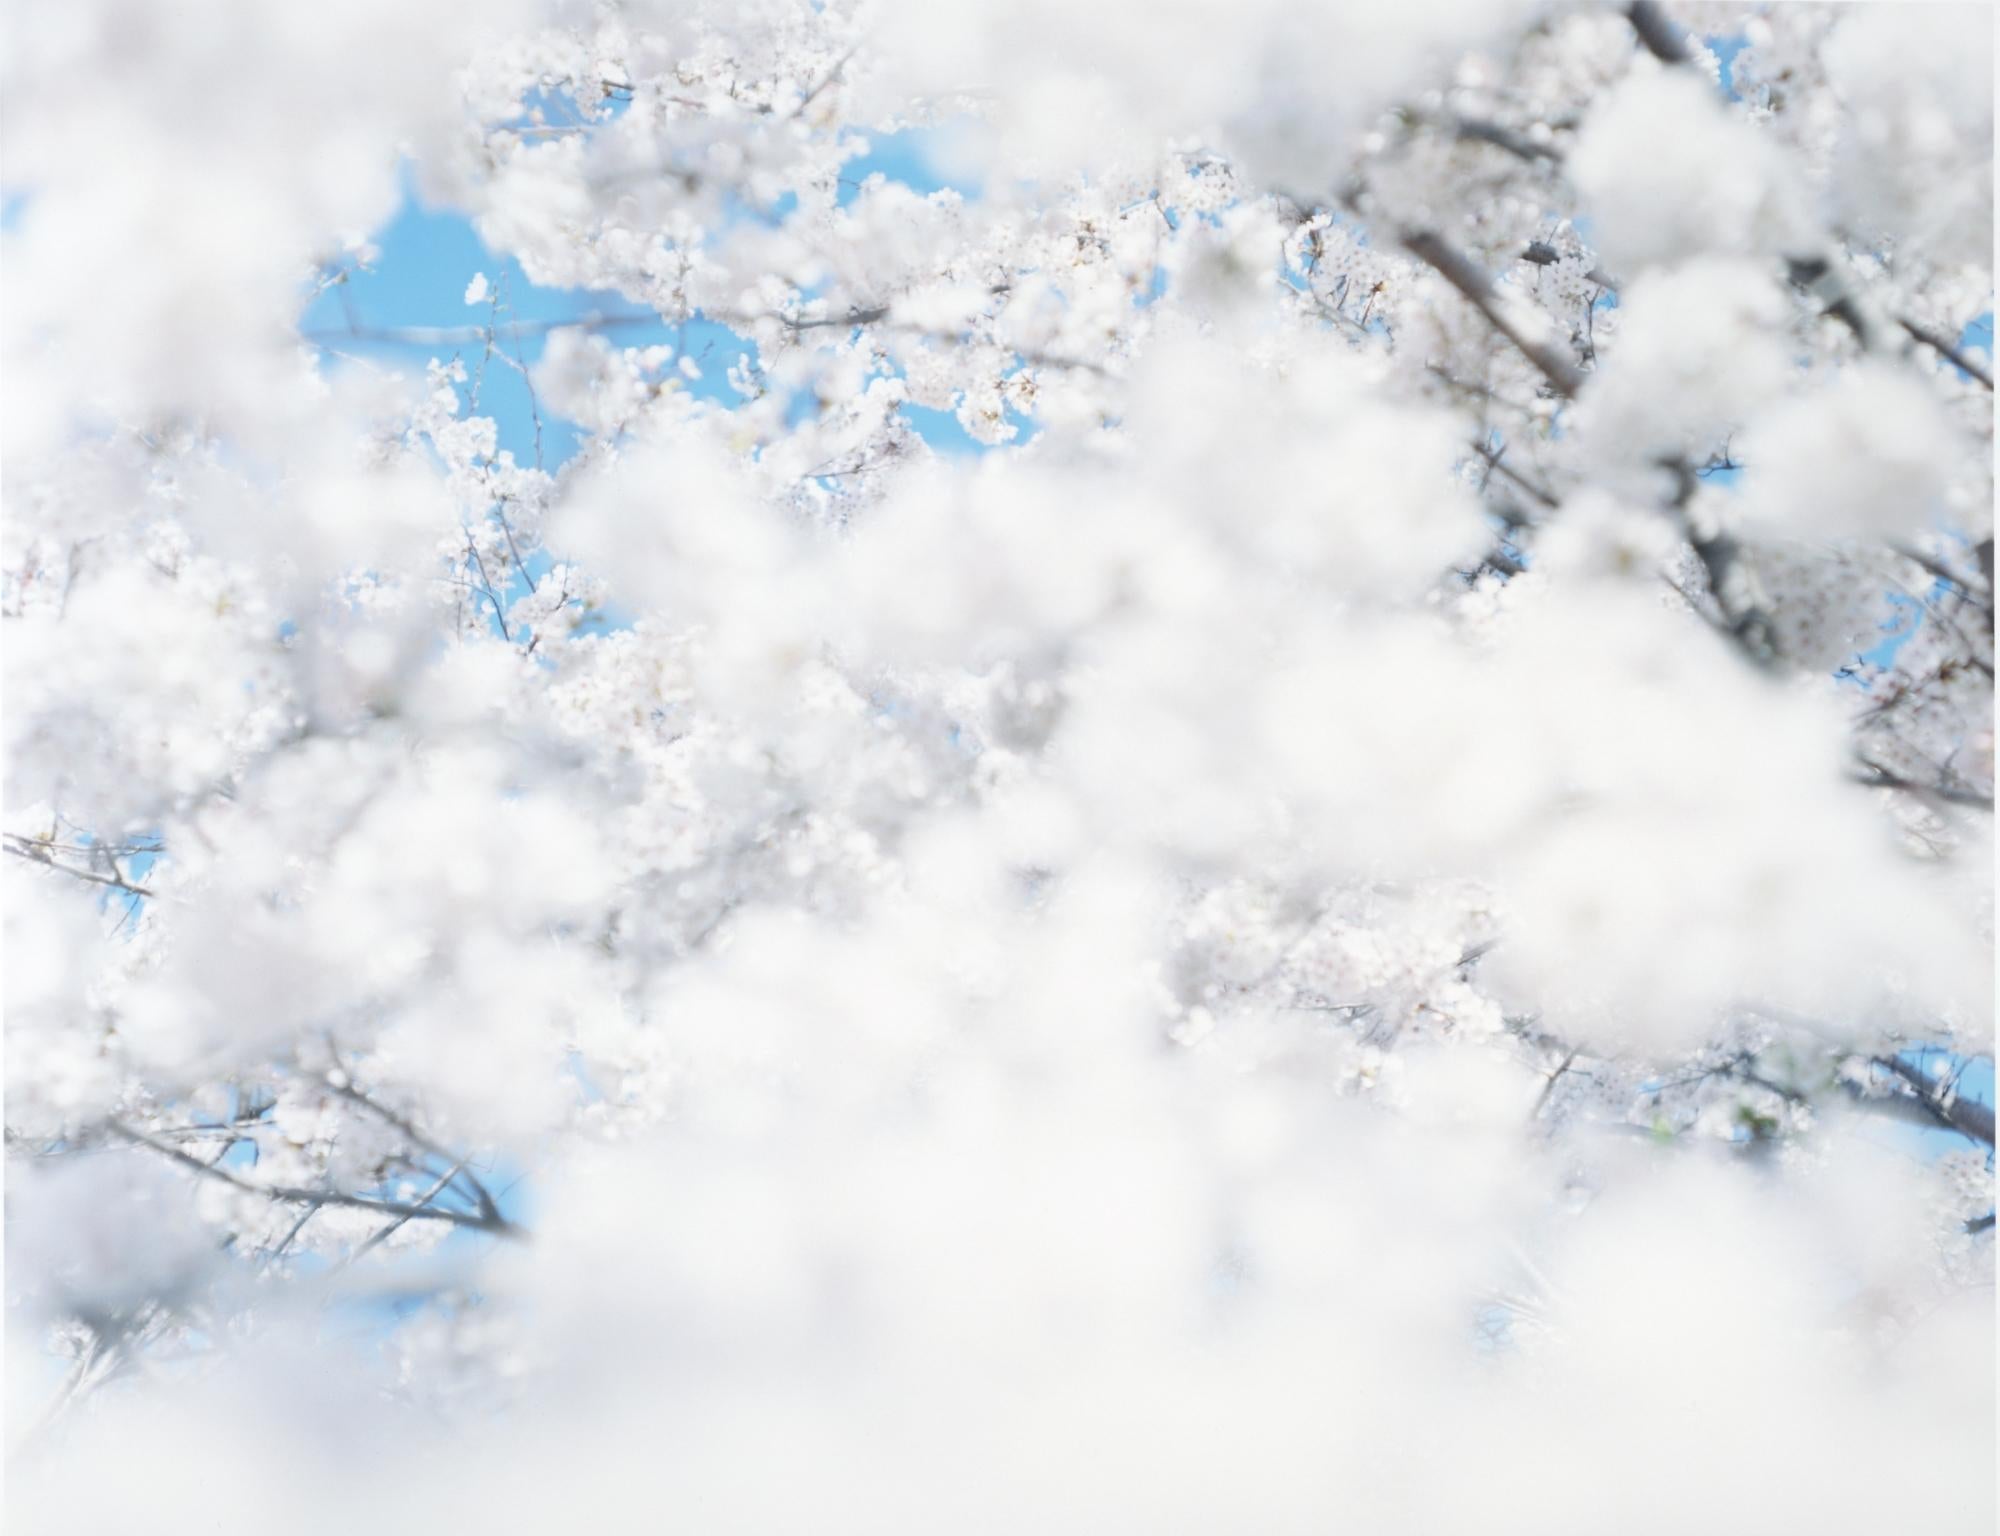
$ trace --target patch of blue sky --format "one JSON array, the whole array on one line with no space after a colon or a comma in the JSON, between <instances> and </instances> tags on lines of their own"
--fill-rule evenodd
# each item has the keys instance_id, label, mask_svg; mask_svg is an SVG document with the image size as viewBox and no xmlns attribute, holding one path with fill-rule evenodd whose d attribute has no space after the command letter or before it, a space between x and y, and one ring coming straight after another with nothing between
<instances>
[{"instance_id":1,"label":"patch of blue sky","mask_svg":"<svg viewBox=\"0 0 2000 1536\"><path fill-rule=\"evenodd\" d=\"M836 198L842 208L852 203L869 177L878 174L925 196L941 190L953 190L970 202L983 194L983 182L975 173L955 160L950 151L951 130L942 128L914 128L866 135L868 150L842 166Z\"/></svg>"},{"instance_id":2,"label":"patch of blue sky","mask_svg":"<svg viewBox=\"0 0 2000 1536\"><path fill-rule=\"evenodd\" d=\"M1471 1322L1473 1333L1473 1348L1478 1354L1489 1355L1511 1352L1517 1342L1514 1327L1514 1308L1506 1303L1494 1302L1482 1304L1474 1309Z\"/></svg>"},{"instance_id":3,"label":"patch of blue sky","mask_svg":"<svg viewBox=\"0 0 2000 1536\"><path fill-rule=\"evenodd\" d=\"M948 457L972 457L988 451L988 445L973 437L966 429L954 411L930 408L905 403L904 413L916 430L934 450ZM1018 418L1013 418L1017 427L1025 425L1029 434L1034 430L1032 424L1021 423Z\"/></svg>"},{"instance_id":4,"label":"patch of blue sky","mask_svg":"<svg viewBox=\"0 0 2000 1536\"><path fill-rule=\"evenodd\" d=\"M543 287L530 281L516 259L491 252L466 216L424 205L406 178L404 200L396 215L373 239L380 253L366 270L354 269L313 297L301 319L301 331L328 353L417 373L431 357L460 360L478 379L477 412L495 421L499 446L517 460L553 472L577 453L583 436L573 424L541 410L520 371L541 359L550 327L605 316L619 345L676 347L701 370L701 378L686 385L693 395L733 407L743 398L727 381L730 368L754 348L730 328L702 317L673 326L617 294ZM868 176L879 174L925 195L948 187L971 199L981 193L978 177L949 168L940 151L949 130L914 129L870 136L868 151L844 168L840 201L851 202ZM490 359L482 369L483 342L441 345L420 335L425 329L481 327L492 317L486 305L466 305L465 294L476 273L504 298L498 344L517 366ZM919 434L940 452L959 455L985 450L950 413L910 408L908 417ZM532 100L550 122L563 122L574 114L565 99ZM792 403L795 413L812 410L810 397ZM760 211L759 217L783 217L783 206Z\"/></svg>"},{"instance_id":5,"label":"patch of blue sky","mask_svg":"<svg viewBox=\"0 0 2000 1536\"><path fill-rule=\"evenodd\" d=\"M725 195L724 204L725 219L741 221L750 221L776 227L795 211L799 201L796 192L787 189L768 205L758 205L731 192Z\"/></svg>"},{"instance_id":6,"label":"patch of blue sky","mask_svg":"<svg viewBox=\"0 0 2000 1536\"><path fill-rule=\"evenodd\" d=\"M1703 39L1704 44L1717 56L1719 67L1719 82L1722 90L1732 102L1742 100L1733 79L1733 68L1736 58L1748 45L1748 37L1742 34L1712 35Z\"/></svg>"},{"instance_id":7,"label":"patch of blue sky","mask_svg":"<svg viewBox=\"0 0 2000 1536\"><path fill-rule=\"evenodd\" d=\"M675 327L614 293L544 288L531 282L513 257L492 254L463 215L429 208L408 194L396 217L374 238L381 253L368 269L350 269L343 281L328 286L313 299L301 319L301 330L326 352L419 373L429 358L459 359L478 382L477 412L495 420L500 446L521 462L554 471L576 453L582 437L574 426L545 411L539 413L520 368L532 368L542 355L550 327L594 317L610 318L617 341L628 346L674 346L700 368L701 377L685 385L696 396L734 405L741 398L727 380L728 371L751 344L725 326L700 318ZM467 305L466 289L479 273L502 298L496 344L517 366L498 360L482 363L483 343L440 344L417 333L427 328L481 327L494 317L486 304Z\"/></svg>"},{"instance_id":8,"label":"patch of blue sky","mask_svg":"<svg viewBox=\"0 0 2000 1536\"><path fill-rule=\"evenodd\" d=\"M354 1269L329 1291L321 1325L322 1337L343 1340L363 1349L385 1346L405 1325L428 1311L446 1312L481 1299L464 1291L462 1281L506 1239L479 1228L454 1223L437 1243L412 1252L385 1251L373 1256L368 1270ZM505 1221L530 1231L534 1213L529 1197L533 1182L524 1166L496 1155L469 1166ZM447 1172L447 1165L420 1173L418 1189L384 1187L360 1193L393 1200L419 1196ZM293 1262L302 1273L333 1277L333 1267L324 1255L304 1251ZM466 1194L451 1202L453 1208L471 1209L474 1201Z\"/></svg>"},{"instance_id":9,"label":"patch of blue sky","mask_svg":"<svg viewBox=\"0 0 2000 1536\"><path fill-rule=\"evenodd\" d=\"M600 115L593 120L586 120L574 98L566 91L537 86L522 95L522 112L504 125L518 132L546 126L586 129L593 123L620 117L629 109L632 97L627 93L607 90L592 105Z\"/></svg>"},{"instance_id":10,"label":"patch of blue sky","mask_svg":"<svg viewBox=\"0 0 2000 1536\"><path fill-rule=\"evenodd\" d=\"M973 436L964 426L955 410L926 407L905 400L899 408L903 417L932 451L946 459L967 459L990 452L995 448ZM1033 440L1042 429L1040 423L1009 409L1006 420L1016 433L1009 443L1017 448ZM796 426L811 419L818 406L810 392L800 390L788 404L787 423ZM842 476L837 472L812 477L826 489L833 490Z\"/></svg>"},{"instance_id":11,"label":"patch of blue sky","mask_svg":"<svg viewBox=\"0 0 2000 1536\"><path fill-rule=\"evenodd\" d=\"M579 1051L573 1048L565 1054L565 1068L575 1083L580 1100L584 1105L593 1105L605 1101L606 1094L592 1073L588 1059Z\"/></svg>"},{"instance_id":12,"label":"patch of blue sky","mask_svg":"<svg viewBox=\"0 0 2000 1536\"><path fill-rule=\"evenodd\" d=\"M1883 637L1874 645L1859 655L1858 660L1865 667L1879 669L1891 666L1898 652L1916 632L1924 612L1924 604L1919 600L1900 592L1892 591L1886 594L1889 611L1878 623Z\"/></svg>"},{"instance_id":13,"label":"patch of blue sky","mask_svg":"<svg viewBox=\"0 0 2000 1536\"><path fill-rule=\"evenodd\" d=\"M143 884L158 860L161 834L156 830L150 830L128 841L128 845L137 850L126 857L124 866L126 878L134 884Z\"/></svg>"},{"instance_id":14,"label":"patch of blue sky","mask_svg":"<svg viewBox=\"0 0 2000 1536\"><path fill-rule=\"evenodd\" d=\"M233 1141L213 1165L241 1174L255 1167L258 1161L258 1148L254 1139L244 1137Z\"/></svg>"}]
</instances>

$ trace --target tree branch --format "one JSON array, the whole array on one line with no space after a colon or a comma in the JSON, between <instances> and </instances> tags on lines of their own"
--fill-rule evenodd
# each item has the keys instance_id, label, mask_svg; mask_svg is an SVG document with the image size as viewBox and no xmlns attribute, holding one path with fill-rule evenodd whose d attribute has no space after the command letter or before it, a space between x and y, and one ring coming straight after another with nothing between
<instances>
[{"instance_id":1,"label":"tree branch","mask_svg":"<svg viewBox=\"0 0 2000 1536\"><path fill-rule=\"evenodd\" d=\"M49 869L63 873L84 881L114 889L136 896L150 898L155 893L149 888L132 883L121 876L106 876L58 862L50 857L46 849L32 840L8 832L5 836L6 851Z\"/></svg>"},{"instance_id":2,"label":"tree branch","mask_svg":"<svg viewBox=\"0 0 2000 1536\"><path fill-rule=\"evenodd\" d=\"M1859 758L1857 770L1850 776L1855 782L1874 788L1888 788L1953 804L1964 805L1991 812L1994 806L1991 795L1942 783L1925 784L1889 770L1864 756Z\"/></svg>"},{"instance_id":3,"label":"tree branch","mask_svg":"<svg viewBox=\"0 0 2000 1536\"><path fill-rule=\"evenodd\" d=\"M1685 37L1654 0L1634 0L1627 8L1627 16L1641 43L1658 61L1668 65L1686 65L1692 61L1692 54Z\"/></svg>"},{"instance_id":4,"label":"tree branch","mask_svg":"<svg viewBox=\"0 0 2000 1536\"><path fill-rule=\"evenodd\" d=\"M1994 381L1991 373L1980 365L1943 336L1905 317L1898 317L1898 324L1914 339L1935 351L1990 392L1994 390Z\"/></svg>"},{"instance_id":5,"label":"tree branch","mask_svg":"<svg viewBox=\"0 0 2000 1536\"><path fill-rule=\"evenodd\" d=\"M439 1220L525 1242L526 1231L496 1213L468 1213L438 1206L407 1203L335 1191L257 1184L217 1165L205 1163L182 1150L157 1140L118 1119L104 1121L105 1129L118 1138L150 1150L195 1173L252 1194L280 1201L336 1206L416 1219Z\"/></svg>"},{"instance_id":6,"label":"tree branch","mask_svg":"<svg viewBox=\"0 0 2000 1536\"><path fill-rule=\"evenodd\" d=\"M1917 1067L1894 1055L1871 1057L1872 1064L1890 1072L1906 1086L1914 1099L1938 1124L1991 1148L1995 1146L1995 1112L1992 1106L1959 1097L1949 1083L1941 1083Z\"/></svg>"},{"instance_id":7,"label":"tree branch","mask_svg":"<svg viewBox=\"0 0 2000 1536\"><path fill-rule=\"evenodd\" d=\"M1553 510L1560 506L1560 500L1553 492L1524 476L1503 461L1503 453L1475 440L1470 446L1492 469L1544 507Z\"/></svg>"},{"instance_id":8,"label":"tree branch","mask_svg":"<svg viewBox=\"0 0 2000 1536\"><path fill-rule=\"evenodd\" d=\"M1527 163L1560 164L1562 153L1550 145L1539 143L1500 124L1482 119L1456 118L1452 125L1455 136L1462 141L1483 143L1501 150Z\"/></svg>"},{"instance_id":9,"label":"tree branch","mask_svg":"<svg viewBox=\"0 0 2000 1536\"><path fill-rule=\"evenodd\" d=\"M458 1158L421 1132L405 1117L347 1083L336 1083L329 1078L323 1080L328 1089L336 1095L369 1111L401 1133L415 1146L434 1157L454 1165L454 1176L462 1176L484 1216L493 1220L501 1220L497 1205L484 1185L468 1168L466 1158Z\"/></svg>"},{"instance_id":10,"label":"tree branch","mask_svg":"<svg viewBox=\"0 0 2000 1536\"><path fill-rule=\"evenodd\" d=\"M1584 376L1572 361L1543 341L1530 336L1506 314L1488 274L1434 231L1411 228L1400 233L1401 243L1410 254L1432 268L1477 309L1487 322L1536 366L1557 394L1572 399L1582 387Z\"/></svg>"}]
</instances>

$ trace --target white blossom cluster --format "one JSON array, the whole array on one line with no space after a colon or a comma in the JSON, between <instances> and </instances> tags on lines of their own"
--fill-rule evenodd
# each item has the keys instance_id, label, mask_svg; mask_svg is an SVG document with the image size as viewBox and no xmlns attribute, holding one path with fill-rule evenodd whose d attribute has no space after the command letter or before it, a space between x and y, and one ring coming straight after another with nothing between
<instances>
[{"instance_id":1,"label":"white blossom cluster","mask_svg":"<svg viewBox=\"0 0 2000 1536\"><path fill-rule=\"evenodd\" d=\"M1980 6L1057 0L19 0L0 51L0 634L5 636L7 1505L23 1531L193 1530L251 1518L305 1531L1969 1531L1993 1524L1993 19ZM376 239L407 194L470 221L489 258L395 364L301 318L380 262ZM892 138L951 171L934 192L862 167ZM591 299L552 325L522 317L504 271ZM502 441L501 377L532 401L534 441Z\"/></svg>"}]
</instances>

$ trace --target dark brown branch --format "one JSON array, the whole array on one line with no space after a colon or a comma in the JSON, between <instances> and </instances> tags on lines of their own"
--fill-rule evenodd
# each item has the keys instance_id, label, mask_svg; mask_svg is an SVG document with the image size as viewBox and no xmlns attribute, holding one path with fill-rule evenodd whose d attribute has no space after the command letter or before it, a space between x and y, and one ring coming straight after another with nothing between
<instances>
[{"instance_id":1,"label":"dark brown branch","mask_svg":"<svg viewBox=\"0 0 2000 1536\"><path fill-rule=\"evenodd\" d=\"M431 1207L431 1202L446 1188L462 1169L462 1161L441 1176L418 1199L410 1209L399 1214L346 1257L341 1267L347 1269L384 1243L410 1221Z\"/></svg>"},{"instance_id":2,"label":"dark brown branch","mask_svg":"<svg viewBox=\"0 0 2000 1536\"><path fill-rule=\"evenodd\" d=\"M1560 164L1562 154L1550 145L1539 143L1498 123L1479 119L1458 118L1453 123L1454 136L1463 141L1483 143L1501 150L1529 164L1541 162Z\"/></svg>"},{"instance_id":3,"label":"dark brown branch","mask_svg":"<svg viewBox=\"0 0 2000 1536\"><path fill-rule=\"evenodd\" d=\"M1543 241L1533 241L1523 250L1521 259L1531 264L1539 266L1550 266L1561 260L1562 254L1552 245ZM1619 285L1600 269L1592 267L1584 273L1585 279L1606 292L1616 294Z\"/></svg>"},{"instance_id":4,"label":"dark brown branch","mask_svg":"<svg viewBox=\"0 0 2000 1536\"><path fill-rule=\"evenodd\" d=\"M1852 296L1835 282L1830 289L1826 286L1832 272L1831 264L1820 258L1800 258L1787 261L1790 279L1799 286L1819 293L1825 302L1825 314L1846 326L1865 350L1873 343L1866 317ZM1626 13L1641 43L1661 62L1674 67L1692 64L1692 54L1682 33L1653 0L1633 0ZM1991 393L1995 389L1993 376L1946 337L1906 317L1898 316L1895 322L1914 340L1932 349Z\"/></svg>"},{"instance_id":5,"label":"dark brown branch","mask_svg":"<svg viewBox=\"0 0 2000 1536\"><path fill-rule=\"evenodd\" d=\"M1634 0L1627 8L1627 16L1642 45L1657 59L1667 65L1684 65L1691 62L1692 54L1685 37L1654 0Z\"/></svg>"},{"instance_id":6,"label":"dark brown branch","mask_svg":"<svg viewBox=\"0 0 2000 1536\"><path fill-rule=\"evenodd\" d=\"M1483 443L1475 441L1470 446L1493 470L1546 508L1557 509L1561 501L1552 492L1524 476L1504 462L1502 452L1494 450Z\"/></svg>"},{"instance_id":7,"label":"dark brown branch","mask_svg":"<svg viewBox=\"0 0 2000 1536\"><path fill-rule=\"evenodd\" d=\"M1864 351L1871 348L1874 340L1873 331L1860 307L1841 282L1831 262L1822 257L1787 257L1785 263L1788 279L1793 285L1823 302L1823 316L1837 320L1849 330Z\"/></svg>"},{"instance_id":8,"label":"dark brown branch","mask_svg":"<svg viewBox=\"0 0 2000 1536\"><path fill-rule=\"evenodd\" d=\"M889 305L853 309L841 316L830 316L806 320L783 316L769 317L779 319L794 332L837 326L858 326L876 323L886 318L890 312ZM737 317L752 322L760 317Z\"/></svg>"},{"instance_id":9,"label":"dark brown branch","mask_svg":"<svg viewBox=\"0 0 2000 1536\"><path fill-rule=\"evenodd\" d=\"M1505 579L1523 574L1526 568L1515 559L1501 550L1495 549L1487 552L1476 566L1468 571L1459 571L1468 582L1476 582L1479 577L1489 570Z\"/></svg>"},{"instance_id":10,"label":"dark brown branch","mask_svg":"<svg viewBox=\"0 0 2000 1536\"><path fill-rule=\"evenodd\" d=\"M1856 782L1872 788L1888 788L1953 804L1963 805L1990 812L1994 808L1991 795L1947 784L1926 784L1896 773L1864 757L1851 777Z\"/></svg>"},{"instance_id":11,"label":"dark brown branch","mask_svg":"<svg viewBox=\"0 0 2000 1536\"><path fill-rule=\"evenodd\" d=\"M1432 230L1403 230L1400 241L1409 253L1432 268L1478 310L1488 323L1534 364L1557 394L1573 399L1582 386L1584 375L1567 357L1544 342L1528 336L1503 310L1489 274Z\"/></svg>"},{"instance_id":12,"label":"dark brown branch","mask_svg":"<svg viewBox=\"0 0 2000 1536\"><path fill-rule=\"evenodd\" d=\"M1396 229L1396 238L1409 255L1433 269L1478 311L1487 322L1533 363L1557 393L1571 399L1581 385L1582 374L1566 357L1530 337L1504 313L1490 275L1433 229L1406 226ZM1351 179L1339 194L1342 205L1358 218L1365 217L1362 203L1366 185L1358 177ZM1320 211L1317 204L1280 190L1276 194L1292 204L1307 219Z\"/></svg>"},{"instance_id":13,"label":"dark brown branch","mask_svg":"<svg viewBox=\"0 0 2000 1536\"><path fill-rule=\"evenodd\" d=\"M1989 372L1943 336L1906 318L1898 318L1898 324L1914 339L1935 351L1990 392L1994 390L1994 379Z\"/></svg>"},{"instance_id":14,"label":"dark brown branch","mask_svg":"<svg viewBox=\"0 0 2000 1536\"><path fill-rule=\"evenodd\" d=\"M110 1134L165 1157L199 1175L225 1183L243 1192L274 1200L366 1210L389 1216L437 1220L518 1240L526 1239L525 1231L496 1213L469 1213L432 1205L421 1205L335 1191L254 1183L221 1166L204 1162L116 1119L104 1123Z\"/></svg>"},{"instance_id":15,"label":"dark brown branch","mask_svg":"<svg viewBox=\"0 0 2000 1536\"><path fill-rule=\"evenodd\" d=\"M1975 605L1990 612L1992 608L1990 597L1983 587L1974 585L1974 579L1956 571L1906 543L1893 541L1889 546L1895 553L1915 564L1936 579L1955 589Z\"/></svg>"},{"instance_id":16,"label":"dark brown branch","mask_svg":"<svg viewBox=\"0 0 2000 1536\"><path fill-rule=\"evenodd\" d=\"M1666 508L1704 569L1709 592L1723 618L1722 629L1746 659L1761 670L1771 671L1778 661L1769 618L1757 605L1737 609L1726 596L1726 582L1741 552L1736 538L1724 532L1704 533L1695 524L1688 510L1700 481L1694 469L1684 456L1670 455L1655 462L1673 478L1674 489Z\"/></svg>"},{"instance_id":17,"label":"dark brown branch","mask_svg":"<svg viewBox=\"0 0 2000 1536\"><path fill-rule=\"evenodd\" d=\"M1897 1055L1872 1057L1873 1064L1890 1072L1906 1085L1917 1102L1938 1124L1991 1148L1995 1145L1995 1112L1992 1106L1959 1097L1949 1083L1940 1082Z\"/></svg>"}]
</instances>

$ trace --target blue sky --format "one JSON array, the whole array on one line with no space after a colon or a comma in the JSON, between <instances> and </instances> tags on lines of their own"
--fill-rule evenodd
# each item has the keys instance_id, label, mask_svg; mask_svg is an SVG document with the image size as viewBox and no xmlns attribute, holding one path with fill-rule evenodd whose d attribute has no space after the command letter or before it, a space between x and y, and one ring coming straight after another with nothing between
<instances>
[{"instance_id":1,"label":"blue sky","mask_svg":"<svg viewBox=\"0 0 2000 1536\"><path fill-rule=\"evenodd\" d=\"M490 316L486 305L467 306L464 293L477 273L504 295L511 320L529 323L574 320L593 314L635 317L616 331L618 344L637 347L674 343L676 330L615 293L543 288L530 282L512 257L492 254L466 216L425 206L406 182L404 201L395 218L373 238L381 253L367 270L351 270L346 281L322 291L301 316L301 329L327 350L400 367L416 376L432 356L461 356L470 371L479 362L479 345L449 351L429 344L354 337L349 329L482 326ZM948 176L932 151L934 136L915 130L871 138L869 152L845 166L838 200L851 203L868 176L878 174L925 194L951 186L969 196L977 195L978 183ZM523 464L535 463L535 430L527 387L514 368L487 367L477 412L495 420L500 446ZM753 350L745 340L718 323L695 321L685 331L686 352L702 369L702 378L688 386L693 395L731 405L741 398L725 378L738 356ZM966 433L951 412L904 406L910 425L940 453L982 453L986 448ZM541 467L553 472L577 451L580 439L574 428L543 413ZM518 337L519 359L532 366L541 356L546 336L532 332Z\"/></svg>"}]
</instances>

